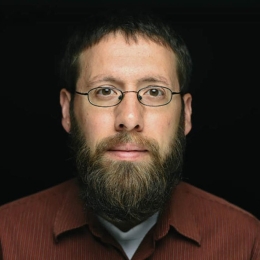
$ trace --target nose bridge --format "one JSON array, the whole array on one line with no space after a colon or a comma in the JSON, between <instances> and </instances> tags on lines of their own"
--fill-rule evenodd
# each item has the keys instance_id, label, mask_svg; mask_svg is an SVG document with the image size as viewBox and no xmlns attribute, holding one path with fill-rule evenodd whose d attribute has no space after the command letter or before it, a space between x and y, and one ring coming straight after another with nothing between
<instances>
[{"instance_id":1,"label":"nose bridge","mask_svg":"<svg viewBox=\"0 0 260 260\"><path fill-rule=\"evenodd\" d=\"M117 130L125 130L130 131L134 129L138 130L139 132L143 127L143 105L138 101L137 94L139 92L130 90L128 91L124 91L123 94L123 98L121 102L115 109L116 116L115 121L115 126Z\"/></svg>"},{"instance_id":2,"label":"nose bridge","mask_svg":"<svg viewBox=\"0 0 260 260\"><path fill-rule=\"evenodd\" d=\"M130 91L123 91L123 93L124 95L128 93L136 93L137 96L138 91L128 90Z\"/></svg>"}]
</instances>

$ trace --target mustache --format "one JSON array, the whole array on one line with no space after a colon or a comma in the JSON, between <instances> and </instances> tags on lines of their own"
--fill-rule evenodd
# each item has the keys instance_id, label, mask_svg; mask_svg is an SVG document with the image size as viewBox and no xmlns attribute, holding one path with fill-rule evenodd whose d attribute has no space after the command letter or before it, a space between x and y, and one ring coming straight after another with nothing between
<instances>
[{"instance_id":1,"label":"mustache","mask_svg":"<svg viewBox=\"0 0 260 260\"><path fill-rule=\"evenodd\" d=\"M143 136L140 136L140 134L133 133L127 132L120 132L112 136L107 137L101 140L97 145L95 150L96 150L95 154L103 154L108 150L109 150L118 145L120 145L130 143L137 145L143 148L149 152L153 154L155 154L158 152L159 148L158 142L154 139Z\"/></svg>"}]
</instances>

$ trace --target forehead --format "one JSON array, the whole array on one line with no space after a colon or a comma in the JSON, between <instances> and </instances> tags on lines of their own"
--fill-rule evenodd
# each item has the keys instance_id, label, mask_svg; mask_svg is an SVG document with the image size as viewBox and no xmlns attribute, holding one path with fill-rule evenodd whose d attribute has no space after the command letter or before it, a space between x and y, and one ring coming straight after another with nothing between
<instances>
[{"instance_id":1,"label":"forehead","mask_svg":"<svg viewBox=\"0 0 260 260\"><path fill-rule=\"evenodd\" d=\"M150 77L156 74L161 77L167 78L168 81L176 81L177 75L177 65L176 56L171 48L139 35L135 38L127 38L121 33L118 32L114 34L111 33L102 38L99 42L91 47L86 49L81 53L79 58L80 70L80 75L84 74L84 78L90 78L102 76L109 76L113 75L125 77L130 76L138 77L145 76Z\"/></svg>"}]
</instances>

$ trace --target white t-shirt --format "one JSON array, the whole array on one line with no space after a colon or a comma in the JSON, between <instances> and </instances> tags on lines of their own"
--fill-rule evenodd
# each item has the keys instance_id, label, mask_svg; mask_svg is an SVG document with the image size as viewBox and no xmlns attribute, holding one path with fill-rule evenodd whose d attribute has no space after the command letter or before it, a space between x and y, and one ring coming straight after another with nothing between
<instances>
[{"instance_id":1,"label":"white t-shirt","mask_svg":"<svg viewBox=\"0 0 260 260\"><path fill-rule=\"evenodd\" d=\"M124 232L122 231L112 224L99 216L98 217L101 223L110 233L119 243L121 245L129 259L131 259L140 244L147 233L157 221L158 216L158 212L143 222L129 230L130 231Z\"/></svg>"}]
</instances>

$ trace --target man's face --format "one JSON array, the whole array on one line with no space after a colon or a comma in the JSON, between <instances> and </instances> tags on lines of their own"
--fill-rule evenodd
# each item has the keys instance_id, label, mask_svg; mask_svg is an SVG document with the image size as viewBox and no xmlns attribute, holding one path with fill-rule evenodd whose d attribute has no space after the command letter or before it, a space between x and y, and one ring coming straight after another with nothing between
<instances>
[{"instance_id":1,"label":"man's face","mask_svg":"<svg viewBox=\"0 0 260 260\"><path fill-rule=\"evenodd\" d=\"M170 192L166 182L173 184L174 180L169 180L171 169L164 171L170 165L172 169L172 174L178 175L181 170L181 159L184 146L183 137L191 130L191 97L188 93L183 97L184 105L184 110L182 111L181 95L173 95L171 102L165 106L155 107L144 106L138 102L136 93L127 93L119 105L112 107L97 107L90 104L86 96L76 95L74 99L74 107L70 108L71 94L63 89L60 95L60 100L63 115L62 124L66 131L71 133L78 160L79 173L83 182L88 183L85 187L93 193L87 195L93 200L96 196L103 195L102 200L108 197L109 204L129 204L120 206L125 209L125 215L134 210L130 204L146 205L151 203L150 198L156 203L152 193L157 197ZM77 91L86 92L93 88L101 86L111 86L126 91L136 91L147 86L165 86L176 92L180 90L177 76L175 55L170 49L138 36L138 42L131 41L127 43L124 37L119 33L115 35L109 35L92 47L84 51L80 56L80 74L76 86ZM150 213L143 214L145 218L155 212L157 207L164 201L158 201L158 205L150 209ZM97 214L102 215L101 209L96 209ZM116 212L111 207L108 212ZM109 219L114 217L103 215ZM117 220L124 221L122 217ZM135 208L136 212L141 208ZM133 222L135 217L131 215ZM139 216L135 220L143 217Z\"/></svg>"}]
</instances>

